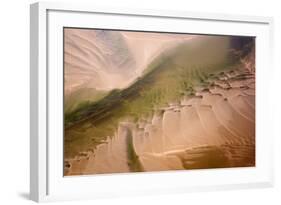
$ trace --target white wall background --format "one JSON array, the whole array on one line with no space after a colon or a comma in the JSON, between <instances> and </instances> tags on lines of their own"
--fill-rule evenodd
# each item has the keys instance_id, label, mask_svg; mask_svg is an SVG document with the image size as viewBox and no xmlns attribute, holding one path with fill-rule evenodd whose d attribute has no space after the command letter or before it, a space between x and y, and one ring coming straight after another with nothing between
<instances>
[{"instance_id":1,"label":"white wall background","mask_svg":"<svg viewBox=\"0 0 281 205\"><path fill-rule=\"evenodd\" d=\"M36 1L24 0L2 0L0 8L0 20L1 24L0 31L0 140L0 204L33 204L28 200L29 184L29 4ZM65 204L90 204L94 203L107 205L112 204L208 204L226 204L230 205L235 204L281 204L281 162L280 158L281 154L281 130L281 95L280 89L281 87L281 63L280 59L281 47L281 7L278 0L234 0L230 1L222 0L136 0L91 0L102 6L136 8L144 8L170 10L186 10L194 11L254 15L273 16L275 21L275 45L274 49L275 53L275 73L272 73L272 80L275 81L275 88L273 88L271 98L273 102L274 114L275 121L272 124L275 131L275 164L276 182L274 188L200 193L194 193L160 196L151 196L77 202L68 202Z\"/></svg>"}]
</instances>

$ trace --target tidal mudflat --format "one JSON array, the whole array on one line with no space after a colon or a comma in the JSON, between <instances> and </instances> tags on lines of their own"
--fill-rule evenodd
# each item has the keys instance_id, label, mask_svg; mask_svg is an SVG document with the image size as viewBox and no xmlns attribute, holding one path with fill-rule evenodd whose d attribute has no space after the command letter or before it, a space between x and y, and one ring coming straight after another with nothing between
<instances>
[{"instance_id":1,"label":"tidal mudflat","mask_svg":"<svg viewBox=\"0 0 281 205\"><path fill-rule=\"evenodd\" d=\"M64 83L65 87L64 106L64 172L65 176L74 175L179 170L240 167L246 167L255 166L255 39L251 37L199 35L143 32L98 30L92 29L76 29L64 28L64 35L65 58L64 67Z\"/></svg>"}]
</instances>

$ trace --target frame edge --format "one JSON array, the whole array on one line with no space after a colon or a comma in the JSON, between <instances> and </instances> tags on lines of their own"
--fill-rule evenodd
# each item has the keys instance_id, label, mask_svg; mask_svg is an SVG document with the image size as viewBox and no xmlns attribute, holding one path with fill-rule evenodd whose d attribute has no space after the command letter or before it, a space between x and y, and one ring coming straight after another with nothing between
<instances>
[{"instance_id":1,"label":"frame edge","mask_svg":"<svg viewBox=\"0 0 281 205\"><path fill-rule=\"evenodd\" d=\"M47 39L46 28L47 23L46 18L47 10L44 4L38 2L30 5L30 194L29 198L35 202L44 201L44 198L48 195L47 164L47 151L46 147L47 137L46 127L47 107L47 92L46 85L47 81L46 58L46 43Z\"/></svg>"},{"instance_id":2,"label":"frame edge","mask_svg":"<svg viewBox=\"0 0 281 205\"><path fill-rule=\"evenodd\" d=\"M30 196L29 196L31 200L38 201L39 191L39 186L38 182L39 182L38 158L39 154L38 143L38 65L39 61L38 52L39 34L38 36L39 20L39 4L35 3L30 5Z\"/></svg>"}]
</instances>

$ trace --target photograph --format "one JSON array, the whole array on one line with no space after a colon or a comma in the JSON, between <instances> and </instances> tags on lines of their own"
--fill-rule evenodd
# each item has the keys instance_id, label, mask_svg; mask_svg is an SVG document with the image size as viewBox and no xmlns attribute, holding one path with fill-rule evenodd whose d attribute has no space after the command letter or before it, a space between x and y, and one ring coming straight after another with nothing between
<instances>
[{"instance_id":1,"label":"photograph","mask_svg":"<svg viewBox=\"0 0 281 205\"><path fill-rule=\"evenodd\" d=\"M62 165L64 176L71 176L105 174L147 172L228 168L241 167L256 167L255 102L256 91L255 86L255 66L256 40L255 36L241 36L149 31L118 30L95 28L63 27L63 161Z\"/></svg>"}]
</instances>

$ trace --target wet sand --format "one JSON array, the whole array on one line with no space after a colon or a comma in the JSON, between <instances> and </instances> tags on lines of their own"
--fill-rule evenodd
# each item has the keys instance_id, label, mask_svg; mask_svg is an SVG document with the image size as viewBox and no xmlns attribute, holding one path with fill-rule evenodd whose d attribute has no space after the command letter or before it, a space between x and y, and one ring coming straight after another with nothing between
<instances>
[{"instance_id":1,"label":"wet sand","mask_svg":"<svg viewBox=\"0 0 281 205\"><path fill-rule=\"evenodd\" d=\"M191 39L198 38L198 36L186 35L173 35L153 33L133 32L127 32L123 31L117 32L109 31L105 34L103 30L87 29L74 29L68 28L64 30L65 39L64 50L65 94L69 95L80 88L94 88L98 90L109 90L126 87L138 77L142 75L143 70L158 56L163 52Z\"/></svg>"},{"instance_id":2,"label":"wet sand","mask_svg":"<svg viewBox=\"0 0 281 205\"><path fill-rule=\"evenodd\" d=\"M149 117L141 119L137 122L128 121L119 123L118 128L113 136L108 136L106 142L97 146L95 149L84 152L72 159L66 159L65 175L73 175L94 174L139 171L156 171L211 168L230 167L242 167L255 166L255 73L254 64L249 63L250 55L246 60L242 61L242 65L238 69L222 72L208 77L210 82L207 88L196 88L195 96L188 96L184 97L178 102L171 103L169 106L158 109Z\"/></svg>"}]
</instances>

